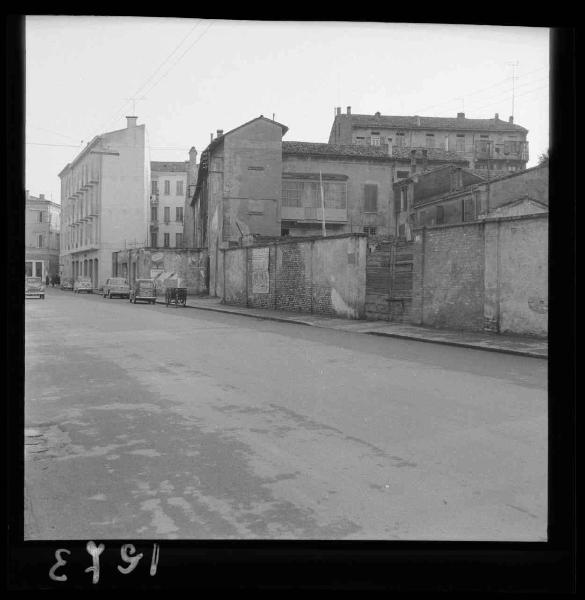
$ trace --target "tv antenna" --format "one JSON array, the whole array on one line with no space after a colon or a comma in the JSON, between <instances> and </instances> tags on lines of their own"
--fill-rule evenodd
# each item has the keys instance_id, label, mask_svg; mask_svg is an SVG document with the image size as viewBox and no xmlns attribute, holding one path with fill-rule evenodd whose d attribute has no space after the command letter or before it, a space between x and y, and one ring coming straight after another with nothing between
<instances>
[{"instance_id":1,"label":"tv antenna","mask_svg":"<svg viewBox=\"0 0 585 600\"><path fill-rule=\"evenodd\" d=\"M138 102L146 99L146 97L142 96L144 97L132 97L126 98L127 100L132 102L132 115L136 115L136 103Z\"/></svg>"},{"instance_id":2,"label":"tv antenna","mask_svg":"<svg viewBox=\"0 0 585 600\"><path fill-rule=\"evenodd\" d=\"M512 107L511 116L514 117L515 97L515 93L516 69L519 65L519 61L517 60L509 62L505 63L509 66L512 66Z\"/></svg>"}]
</instances>

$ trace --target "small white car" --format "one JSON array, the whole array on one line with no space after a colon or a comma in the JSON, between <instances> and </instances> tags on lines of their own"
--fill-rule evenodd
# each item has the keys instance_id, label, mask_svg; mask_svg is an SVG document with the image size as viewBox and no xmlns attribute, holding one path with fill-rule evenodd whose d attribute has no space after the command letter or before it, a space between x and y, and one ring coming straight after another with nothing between
<instances>
[{"instance_id":1,"label":"small white car","mask_svg":"<svg viewBox=\"0 0 585 600\"><path fill-rule=\"evenodd\" d=\"M44 300L45 298L45 288L40 277L25 277L25 297L28 298L37 297Z\"/></svg>"},{"instance_id":2,"label":"small white car","mask_svg":"<svg viewBox=\"0 0 585 600\"><path fill-rule=\"evenodd\" d=\"M93 289L91 279L86 277L80 277L75 281L73 291L78 294L81 293L93 293Z\"/></svg>"}]
</instances>

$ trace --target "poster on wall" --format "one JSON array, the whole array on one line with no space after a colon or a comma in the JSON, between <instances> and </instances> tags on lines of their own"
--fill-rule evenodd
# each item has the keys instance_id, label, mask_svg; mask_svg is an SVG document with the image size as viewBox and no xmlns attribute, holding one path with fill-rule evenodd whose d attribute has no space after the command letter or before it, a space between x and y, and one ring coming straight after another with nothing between
<instances>
[{"instance_id":1,"label":"poster on wall","mask_svg":"<svg viewBox=\"0 0 585 600\"><path fill-rule=\"evenodd\" d=\"M269 247L264 248L256 248L252 249L252 293L269 293Z\"/></svg>"}]
</instances>

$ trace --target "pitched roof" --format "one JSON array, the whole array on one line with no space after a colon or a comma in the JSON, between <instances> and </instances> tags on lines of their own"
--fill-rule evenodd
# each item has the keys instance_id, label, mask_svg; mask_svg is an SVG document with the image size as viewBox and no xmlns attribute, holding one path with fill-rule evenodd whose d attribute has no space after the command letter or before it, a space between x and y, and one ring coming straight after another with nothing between
<instances>
[{"instance_id":1,"label":"pitched roof","mask_svg":"<svg viewBox=\"0 0 585 600\"><path fill-rule=\"evenodd\" d=\"M353 114L349 115L337 115L336 118L350 118L353 127L361 127L374 128L378 127L402 129L433 129L498 131L510 131L528 133L527 129L519 125L498 119L471 119L463 117L457 117L453 118L447 117L399 116Z\"/></svg>"},{"instance_id":2,"label":"pitched roof","mask_svg":"<svg viewBox=\"0 0 585 600\"><path fill-rule=\"evenodd\" d=\"M323 143L302 142L290 141L282 141L282 148L283 154L321 155L359 157L364 158L382 160L394 160L399 159L410 160L412 149L404 147L393 147L391 157L388 153L387 146L355 145L338 145ZM427 152L427 157L429 161L446 161L460 163L467 163L468 161L455 152L446 150L429 148ZM420 152L417 152L417 160L421 160Z\"/></svg>"},{"instance_id":3,"label":"pitched roof","mask_svg":"<svg viewBox=\"0 0 585 600\"><path fill-rule=\"evenodd\" d=\"M187 172L188 161L175 162L171 162L151 161L150 165L151 171L166 172Z\"/></svg>"}]
</instances>

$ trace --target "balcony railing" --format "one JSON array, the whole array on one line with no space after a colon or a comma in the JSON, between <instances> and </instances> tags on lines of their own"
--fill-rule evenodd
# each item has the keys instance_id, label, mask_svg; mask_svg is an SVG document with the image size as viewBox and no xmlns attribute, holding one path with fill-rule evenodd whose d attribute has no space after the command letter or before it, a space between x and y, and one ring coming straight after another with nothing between
<instances>
[{"instance_id":1,"label":"balcony railing","mask_svg":"<svg viewBox=\"0 0 585 600\"><path fill-rule=\"evenodd\" d=\"M322 209L313 207L298 207L282 206L281 211L281 218L285 220L289 220L310 222L321 221L323 217ZM347 209L333 208L325 208L325 222L348 222Z\"/></svg>"}]
</instances>

